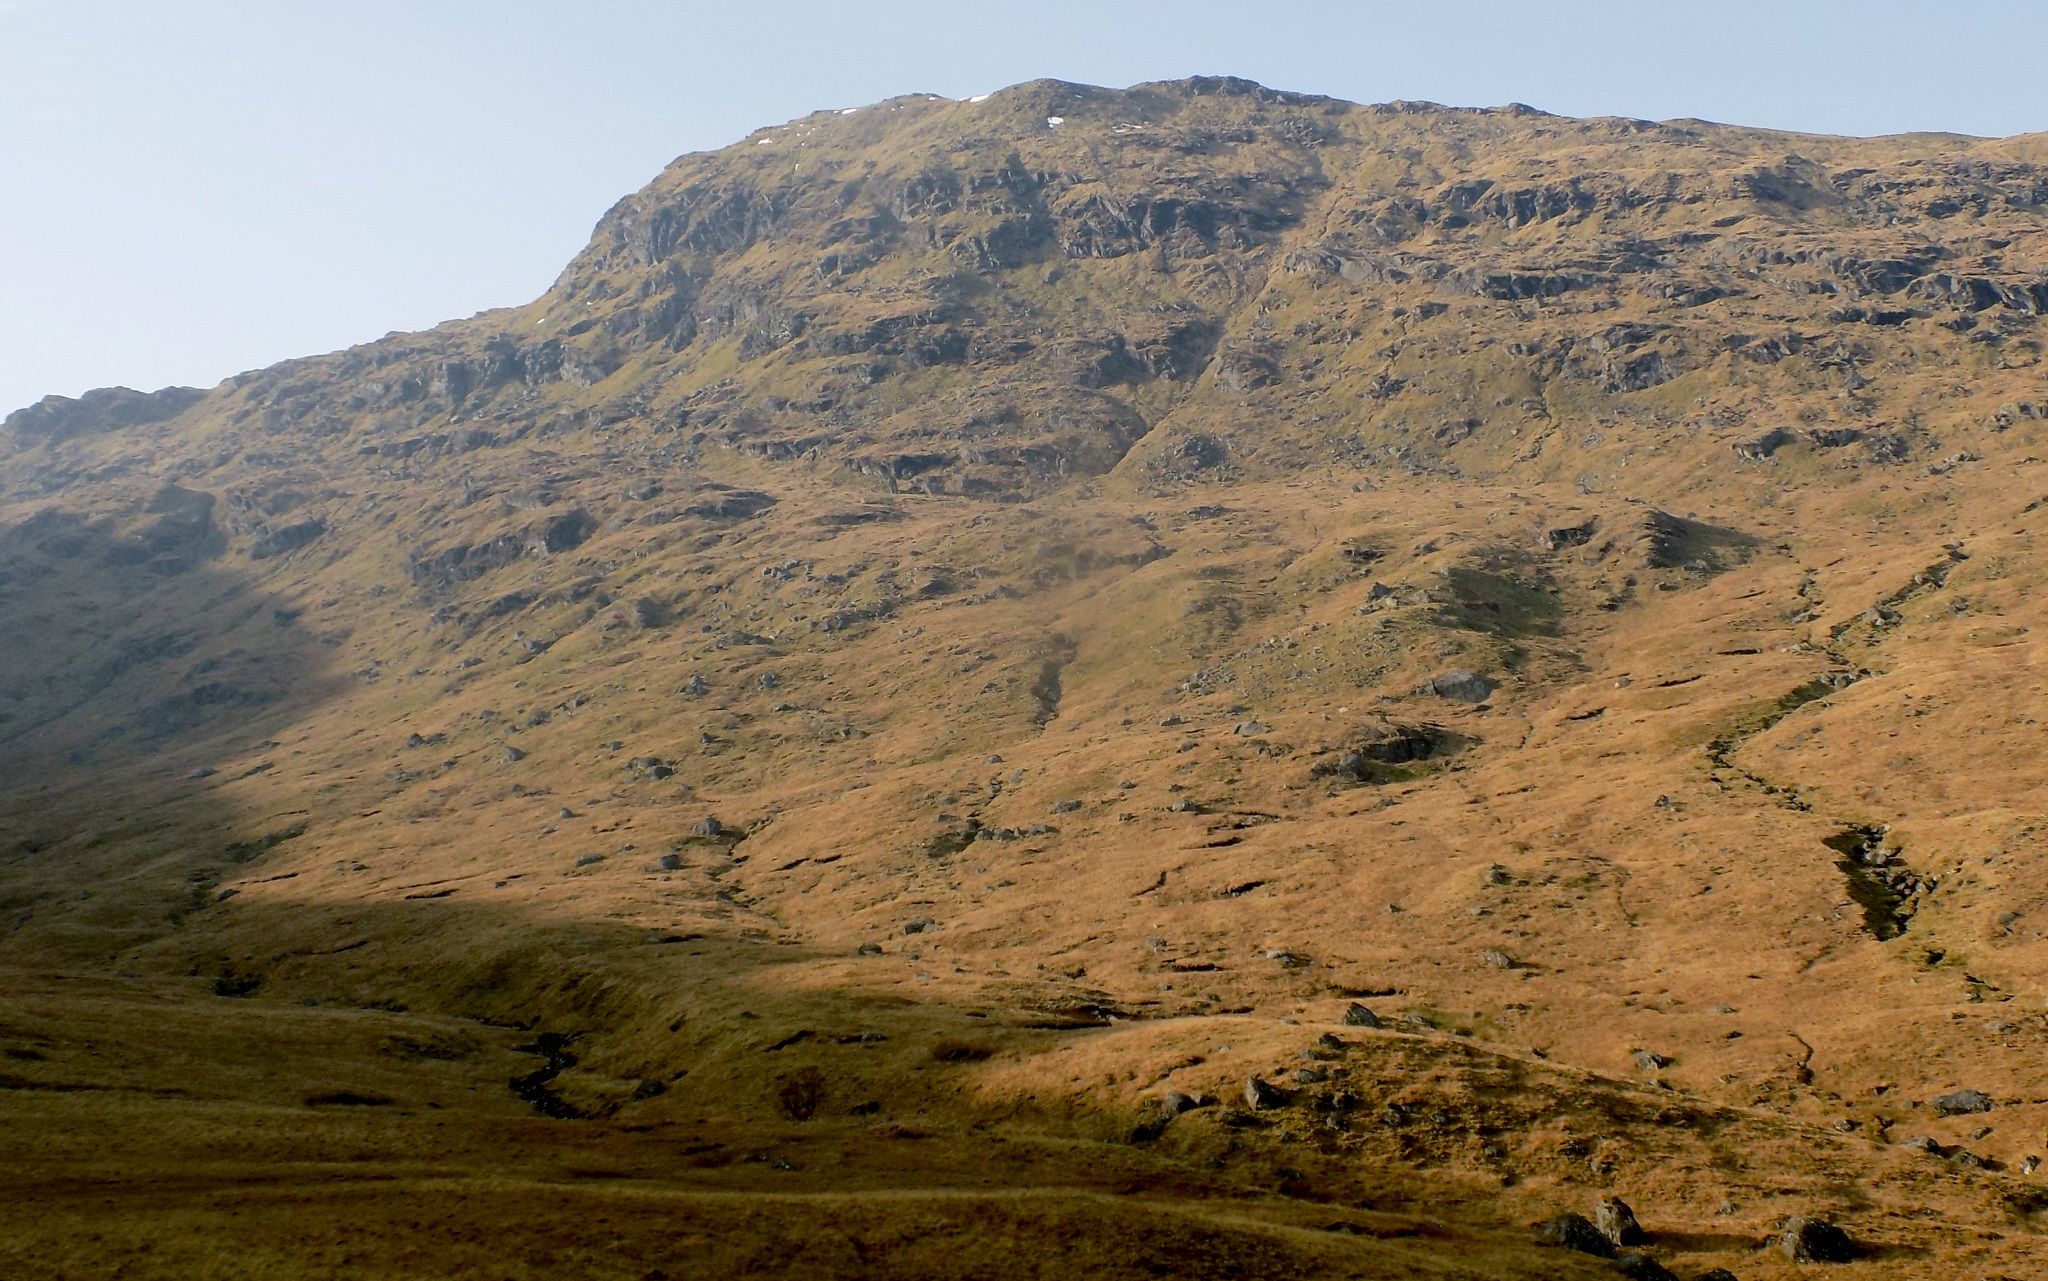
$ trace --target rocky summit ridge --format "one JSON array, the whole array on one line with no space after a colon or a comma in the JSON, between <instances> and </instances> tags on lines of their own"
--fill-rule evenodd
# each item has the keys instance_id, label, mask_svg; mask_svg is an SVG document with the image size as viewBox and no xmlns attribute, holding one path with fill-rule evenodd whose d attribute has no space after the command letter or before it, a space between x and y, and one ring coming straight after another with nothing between
<instances>
[{"instance_id":1,"label":"rocky summit ridge","mask_svg":"<svg viewBox=\"0 0 2048 1281\"><path fill-rule=\"evenodd\" d=\"M20 1145L0 1259L10 1275L480 1274L544 1255L584 1275L1037 1275L1771 1275L1839 1255L1870 1276L2024 1275L2043 1245L2048 973L2041 532L2048 501L2048 136L1837 138L1715 125L1341 101L1198 77L1117 91L1041 80L966 102L920 95L805 117L677 162L615 207L541 299L195 388L48 398L0 423L0 1104Z\"/></svg>"}]
</instances>

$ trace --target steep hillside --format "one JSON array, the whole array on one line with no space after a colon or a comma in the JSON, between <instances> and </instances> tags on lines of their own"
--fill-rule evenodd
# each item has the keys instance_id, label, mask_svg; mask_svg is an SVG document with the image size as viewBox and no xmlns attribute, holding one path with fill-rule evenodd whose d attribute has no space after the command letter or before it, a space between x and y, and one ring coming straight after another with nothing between
<instances>
[{"instance_id":1,"label":"steep hillside","mask_svg":"<svg viewBox=\"0 0 2048 1281\"><path fill-rule=\"evenodd\" d=\"M969 103L919 96L805 118L677 163L604 216L589 246L536 302L191 389L52 397L0 426L0 1114L16 1144L0 1266L8 1275L1153 1276L1599 1277L1611 1264L1546 1243L1535 1225L1618 1193L1649 1229L1637 1275L1790 1275L1778 1234L1798 1214L1839 1224L1867 1277L2031 1276L2047 1244L2048 786L2048 574L2035 543L2048 521L2048 138L1832 138L1723 127L1334 101L1202 78L1115 91L1036 81Z\"/></svg>"}]
</instances>

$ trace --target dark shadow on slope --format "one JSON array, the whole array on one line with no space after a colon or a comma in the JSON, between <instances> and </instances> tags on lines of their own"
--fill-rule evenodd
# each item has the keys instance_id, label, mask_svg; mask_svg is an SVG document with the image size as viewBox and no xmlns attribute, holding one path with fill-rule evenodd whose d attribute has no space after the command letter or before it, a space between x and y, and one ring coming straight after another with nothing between
<instances>
[{"instance_id":1,"label":"dark shadow on slope","mask_svg":"<svg viewBox=\"0 0 2048 1281\"><path fill-rule=\"evenodd\" d=\"M141 917L114 926L113 898L137 904L150 896L113 894L114 883L138 876L165 882L163 913L186 910L206 888L187 876L245 836L231 810L210 793L232 777L221 767L247 758L337 687L316 641L300 626L298 609L256 586L237 566L219 560L224 543L209 494L168 484L124 516L94 520L55 506L0 531L0 950L14 950L52 928L71 936L111 927L126 934Z\"/></svg>"}]
</instances>

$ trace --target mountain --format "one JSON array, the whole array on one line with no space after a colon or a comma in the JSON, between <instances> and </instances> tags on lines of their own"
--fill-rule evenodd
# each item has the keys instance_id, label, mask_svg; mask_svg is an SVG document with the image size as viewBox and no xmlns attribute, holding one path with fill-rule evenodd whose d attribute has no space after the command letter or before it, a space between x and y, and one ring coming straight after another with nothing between
<instances>
[{"instance_id":1,"label":"mountain","mask_svg":"<svg viewBox=\"0 0 2048 1281\"><path fill-rule=\"evenodd\" d=\"M1111 91L1042 80L965 103L921 95L801 119L676 163L604 216L587 247L536 302L191 389L52 397L0 425L0 1105L15 1153L0 1259L8 1275L1585 1276L1616 1275L1559 1216L1620 1195L1649 1231L1630 1276L1776 1275L1839 1226L1869 1277L2023 1276L2042 1247L2048 883L2044 522L2048 522L2048 136L1837 138L1721 126L1338 101L1208 77Z\"/></svg>"}]
</instances>

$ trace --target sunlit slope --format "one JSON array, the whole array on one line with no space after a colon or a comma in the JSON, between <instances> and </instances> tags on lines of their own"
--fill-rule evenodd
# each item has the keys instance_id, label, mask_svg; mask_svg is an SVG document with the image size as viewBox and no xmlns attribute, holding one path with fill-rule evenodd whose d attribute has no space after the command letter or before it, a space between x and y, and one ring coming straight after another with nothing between
<instances>
[{"instance_id":1,"label":"sunlit slope","mask_svg":"<svg viewBox=\"0 0 2048 1281\"><path fill-rule=\"evenodd\" d=\"M494 1275L510 1254L590 1275L1016 1275L1194 1275L1609 1276L1599 1261L1538 1243L1533 1224L1619 1192L1679 1274L1791 1270L1754 1247L1794 1213L1831 1217L1860 1244L1868 1276L2024 1275L2038 1242L2047 1086L2041 530L2048 498L2040 342L2048 173L2038 139L1838 139L1711 126L1349 104L1206 79L1116 92L1035 82L972 104L917 97L797 121L675 165L605 216L587 250L535 304L245 375L211 391L45 401L0 429L0 956L19 999L0 1009L0 1104L23 1141L9 1268L25 1273Z\"/></svg>"}]
</instances>

